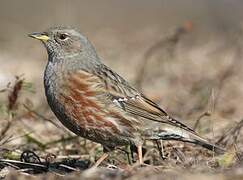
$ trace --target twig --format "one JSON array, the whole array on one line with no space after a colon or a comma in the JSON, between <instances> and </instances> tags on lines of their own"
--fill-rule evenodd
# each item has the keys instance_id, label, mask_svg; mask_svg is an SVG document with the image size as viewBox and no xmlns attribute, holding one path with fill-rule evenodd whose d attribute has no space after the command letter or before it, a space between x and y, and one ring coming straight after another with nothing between
<instances>
[{"instance_id":1,"label":"twig","mask_svg":"<svg viewBox=\"0 0 243 180\"><path fill-rule=\"evenodd\" d=\"M64 174L70 172L82 170L87 169L89 166L89 162L85 160L81 160L81 161L74 159L68 160L64 160L60 162L52 162L54 163L46 162L41 162L39 159L38 162L23 162L15 160L4 159L0 159L0 163L1 167L4 166L9 166L20 171L33 174L49 172L60 173ZM36 154L33 152L32 152L32 153ZM39 157L36 155L35 155L35 156Z\"/></svg>"},{"instance_id":2,"label":"twig","mask_svg":"<svg viewBox=\"0 0 243 180\"><path fill-rule=\"evenodd\" d=\"M1 130L0 135L0 140L1 142L4 138L7 132L10 128L12 123L11 122L13 121L8 120L7 125Z\"/></svg>"},{"instance_id":3,"label":"twig","mask_svg":"<svg viewBox=\"0 0 243 180\"><path fill-rule=\"evenodd\" d=\"M38 170L42 172L46 172L47 171L47 167L45 165L34 163L23 162L14 160L2 159L0 159L0 164L10 165L15 168L23 169L24 167L24 169L29 168L36 170Z\"/></svg>"},{"instance_id":4,"label":"twig","mask_svg":"<svg viewBox=\"0 0 243 180\"><path fill-rule=\"evenodd\" d=\"M10 142L11 142L11 141L13 137L13 135L11 135L7 137L5 135L6 138L3 137L0 141L0 146L1 146Z\"/></svg>"},{"instance_id":5,"label":"twig","mask_svg":"<svg viewBox=\"0 0 243 180\"><path fill-rule=\"evenodd\" d=\"M13 118L14 114L13 111L15 107L16 106L20 91L22 90L22 86L24 81L24 79L19 77L20 76L16 76L15 84L14 85L12 90L9 90L8 99L7 111L8 113L8 121L6 126L1 130L0 135L0 142L3 139L9 130L13 122ZM9 88L7 88L1 91L2 92L3 92ZM10 83L8 83L7 87L10 86ZM1 144L3 144L2 142Z\"/></svg>"},{"instance_id":6,"label":"twig","mask_svg":"<svg viewBox=\"0 0 243 180\"><path fill-rule=\"evenodd\" d=\"M236 144L237 141L239 137L239 133L241 129L243 126L243 118L242 120L235 125L235 126L230 129L220 137L216 143L217 144L221 144L225 146L229 146L235 144Z\"/></svg>"},{"instance_id":7,"label":"twig","mask_svg":"<svg viewBox=\"0 0 243 180\"><path fill-rule=\"evenodd\" d=\"M59 143L66 141L68 141L73 140L78 138L78 136L71 136L64 138L60 138L60 139L48 142L43 145L46 146L47 146Z\"/></svg>"},{"instance_id":8,"label":"twig","mask_svg":"<svg viewBox=\"0 0 243 180\"><path fill-rule=\"evenodd\" d=\"M25 150L24 153L23 151L20 157L20 159L22 162L35 163L41 163L41 161L38 155L34 152L29 150Z\"/></svg>"},{"instance_id":9,"label":"twig","mask_svg":"<svg viewBox=\"0 0 243 180\"><path fill-rule=\"evenodd\" d=\"M56 127L59 128L64 129L64 128L60 126L52 120L47 118L46 117L31 109L27 106L28 105L23 104L24 108L25 108L31 113L32 113L41 119L51 123L52 124Z\"/></svg>"},{"instance_id":10,"label":"twig","mask_svg":"<svg viewBox=\"0 0 243 180\"><path fill-rule=\"evenodd\" d=\"M18 97L20 92L21 91L24 80L24 79L19 78L21 77L16 76L16 79L15 84L12 91L10 91L10 94L8 96L8 109L9 111L13 110L13 109L15 106L17 102Z\"/></svg>"},{"instance_id":11,"label":"twig","mask_svg":"<svg viewBox=\"0 0 243 180\"><path fill-rule=\"evenodd\" d=\"M28 134L25 135L27 136L25 136L28 142L34 143L34 144L38 145L38 147L42 148L40 149L45 149L46 147L47 146L40 141L33 137Z\"/></svg>"},{"instance_id":12,"label":"twig","mask_svg":"<svg viewBox=\"0 0 243 180\"><path fill-rule=\"evenodd\" d=\"M200 115L197 119L195 124L194 125L193 130L196 130L202 118L206 116L210 116L212 114L209 112L204 112L204 113Z\"/></svg>"}]
</instances>

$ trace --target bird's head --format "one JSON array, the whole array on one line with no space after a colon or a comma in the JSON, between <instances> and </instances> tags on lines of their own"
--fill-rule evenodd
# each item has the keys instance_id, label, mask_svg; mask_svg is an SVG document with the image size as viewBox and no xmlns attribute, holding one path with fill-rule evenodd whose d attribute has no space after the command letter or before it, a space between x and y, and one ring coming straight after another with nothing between
<instances>
[{"instance_id":1,"label":"bird's head","mask_svg":"<svg viewBox=\"0 0 243 180\"><path fill-rule=\"evenodd\" d=\"M37 39L41 41L42 41L46 48L48 53L48 55L57 56L68 57L78 55L92 56L96 56L96 52L94 48L85 36L84 36L78 31L74 29L67 27L54 27L56 28L51 28L43 32L37 32L29 34L30 37Z\"/></svg>"}]
</instances>

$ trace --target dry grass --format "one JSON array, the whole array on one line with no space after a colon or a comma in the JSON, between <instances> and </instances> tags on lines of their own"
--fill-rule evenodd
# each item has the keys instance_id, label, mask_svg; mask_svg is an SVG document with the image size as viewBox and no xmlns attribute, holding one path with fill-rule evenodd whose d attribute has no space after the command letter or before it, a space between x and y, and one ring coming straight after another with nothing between
<instances>
[{"instance_id":1,"label":"dry grass","mask_svg":"<svg viewBox=\"0 0 243 180\"><path fill-rule=\"evenodd\" d=\"M151 142L146 142L144 156L147 167L141 167L135 162L137 154L131 151L128 147L112 152L109 159L103 162L99 169L87 169L102 155L102 146L76 136L64 128L50 111L44 99L40 73L44 67L44 63L27 61L24 65L31 64L36 67L23 70L25 75L14 78L11 84L1 85L0 94L0 177L6 177L6 179L31 179L59 179L63 178L68 179L84 178L89 179L211 179L243 179L243 149L242 110L243 106L242 65L243 46L242 41L242 31L239 27L223 35L214 33L197 37L199 28L195 23L195 29L177 37L175 41L176 30L180 25L164 35L161 34L159 26L150 26L140 31L128 34L108 28L95 32L93 38L98 51L104 59L105 63L110 66L125 77L147 95L159 104L173 116L177 117L196 130L199 134L224 147L228 150L224 155L219 156L200 147L185 143L166 141L157 143ZM33 53L28 58L44 59L43 55L37 56ZM7 58L12 59L10 54ZM143 70L138 71L137 67ZM129 63L129 67L125 65Z\"/></svg>"}]
</instances>

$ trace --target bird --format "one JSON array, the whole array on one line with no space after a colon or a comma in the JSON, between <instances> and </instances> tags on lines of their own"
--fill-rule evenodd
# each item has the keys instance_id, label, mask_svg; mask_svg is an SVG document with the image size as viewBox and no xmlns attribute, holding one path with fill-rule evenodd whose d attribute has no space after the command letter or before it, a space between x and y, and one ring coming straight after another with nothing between
<instances>
[{"instance_id":1,"label":"bird","mask_svg":"<svg viewBox=\"0 0 243 180\"><path fill-rule=\"evenodd\" d=\"M121 76L109 67L103 63L102 59L99 57L94 47L88 39L78 30L74 28L60 26L58 27L52 27L42 32L37 32L29 34L30 37L40 40L44 45L47 51L48 59L44 74L44 83L45 93L49 106L56 116L64 126L77 135L100 144L104 147L104 154L96 161L95 166L99 166L102 161L108 157L109 152L118 147L133 145L137 147L138 157L138 163L143 165L142 148L145 140L173 140L187 142L199 145L210 150L221 153L225 150L215 145L199 135L191 128L166 113L160 106L138 91Z\"/></svg>"}]
</instances>

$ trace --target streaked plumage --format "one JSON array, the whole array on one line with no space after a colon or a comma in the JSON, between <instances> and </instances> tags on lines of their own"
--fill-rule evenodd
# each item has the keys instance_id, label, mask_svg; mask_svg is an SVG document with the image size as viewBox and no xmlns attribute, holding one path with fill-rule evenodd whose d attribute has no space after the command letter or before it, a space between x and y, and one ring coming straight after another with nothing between
<instances>
[{"instance_id":1,"label":"streaked plumage","mask_svg":"<svg viewBox=\"0 0 243 180\"><path fill-rule=\"evenodd\" d=\"M132 144L141 147L145 139L156 140L162 139L167 140L176 140L194 143L218 152L222 151L220 148L215 146L199 136L191 129L182 123L176 120L171 117L155 103L139 92L120 76L101 62L94 49L88 40L77 31L69 28L53 28L43 33L38 36L45 36L46 41L36 37L36 34L31 36L42 40L47 49L49 58L44 77L44 82L47 99L52 110L64 125L76 134L101 144L108 149L112 149L119 146Z\"/></svg>"}]
</instances>

